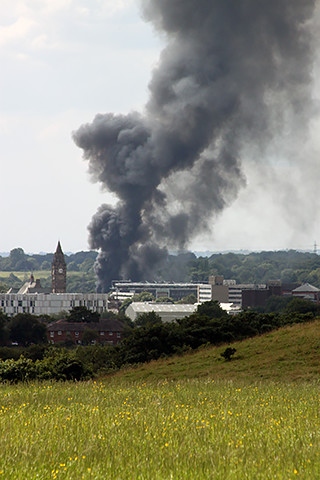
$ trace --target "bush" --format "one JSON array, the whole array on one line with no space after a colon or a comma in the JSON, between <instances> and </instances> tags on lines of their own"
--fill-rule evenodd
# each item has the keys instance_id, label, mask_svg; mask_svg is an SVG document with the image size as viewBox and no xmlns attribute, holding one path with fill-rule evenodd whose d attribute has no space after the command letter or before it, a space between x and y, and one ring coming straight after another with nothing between
<instances>
[{"instance_id":1,"label":"bush","mask_svg":"<svg viewBox=\"0 0 320 480\"><path fill-rule=\"evenodd\" d=\"M37 378L38 372L36 364L30 359L26 359L25 357L21 356L18 360L8 359L4 361L0 361L0 378L2 382L16 383L20 381L24 382L30 380Z\"/></svg>"},{"instance_id":2,"label":"bush","mask_svg":"<svg viewBox=\"0 0 320 480\"><path fill-rule=\"evenodd\" d=\"M65 381L69 380L78 381L92 376L90 369L79 359L69 352L56 350L42 359L34 361L21 355L19 359L8 359L4 361L0 361L0 381L13 383L24 382L35 379L42 380L54 380Z\"/></svg>"},{"instance_id":3,"label":"bush","mask_svg":"<svg viewBox=\"0 0 320 480\"><path fill-rule=\"evenodd\" d=\"M92 376L91 372L80 359L76 358L74 352L59 349L50 351L44 359L37 362L39 377L42 378L57 380L76 380L78 381Z\"/></svg>"},{"instance_id":4,"label":"bush","mask_svg":"<svg viewBox=\"0 0 320 480\"><path fill-rule=\"evenodd\" d=\"M221 353L221 355L226 361L230 361L232 356L236 353L236 349L231 347L227 347L224 352Z\"/></svg>"}]
</instances>

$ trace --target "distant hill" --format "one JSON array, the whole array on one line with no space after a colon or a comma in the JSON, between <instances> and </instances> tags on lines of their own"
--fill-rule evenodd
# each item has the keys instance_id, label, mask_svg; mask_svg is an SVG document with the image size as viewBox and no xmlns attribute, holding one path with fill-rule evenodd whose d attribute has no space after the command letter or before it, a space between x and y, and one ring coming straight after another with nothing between
<instances>
[{"instance_id":1,"label":"distant hill","mask_svg":"<svg viewBox=\"0 0 320 480\"><path fill-rule=\"evenodd\" d=\"M290 326L256 337L239 342L234 342L231 346L236 348L236 353L231 361L225 361L220 354L226 349L226 345L204 348L192 353L155 361L136 367L123 370L116 374L133 381L145 379L152 380L175 379L207 377L216 380L228 380L252 382L262 381L266 379L278 382L313 381L319 381L320 347L320 319L309 323Z\"/></svg>"}]
</instances>

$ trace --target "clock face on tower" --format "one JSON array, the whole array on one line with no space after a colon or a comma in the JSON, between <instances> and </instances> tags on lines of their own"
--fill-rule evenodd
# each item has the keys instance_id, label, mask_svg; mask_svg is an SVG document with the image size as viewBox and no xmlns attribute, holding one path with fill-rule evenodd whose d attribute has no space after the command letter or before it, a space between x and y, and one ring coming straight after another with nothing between
<instances>
[{"instance_id":1,"label":"clock face on tower","mask_svg":"<svg viewBox=\"0 0 320 480\"><path fill-rule=\"evenodd\" d=\"M57 248L54 254L52 264L52 293L66 293L66 264L65 260L64 255L61 248L60 242L58 242Z\"/></svg>"}]
</instances>

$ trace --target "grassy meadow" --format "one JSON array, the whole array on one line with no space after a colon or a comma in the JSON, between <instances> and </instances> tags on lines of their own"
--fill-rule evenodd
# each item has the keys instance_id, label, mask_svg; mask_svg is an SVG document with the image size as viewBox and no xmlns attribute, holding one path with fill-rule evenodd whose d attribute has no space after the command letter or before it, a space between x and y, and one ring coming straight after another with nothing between
<instances>
[{"instance_id":1,"label":"grassy meadow","mask_svg":"<svg viewBox=\"0 0 320 480\"><path fill-rule=\"evenodd\" d=\"M320 477L320 447L319 386L313 383L297 384L250 383L207 380L192 380L132 383L118 379L76 384L36 384L1 387L0 423L1 433L0 477L7 480L30 479L142 479L222 479L315 479Z\"/></svg>"},{"instance_id":2,"label":"grassy meadow","mask_svg":"<svg viewBox=\"0 0 320 480\"><path fill-rule=\"evenodd\" d=\"M227 362L220 357L223 348L205 348L195 353L151 363L140 367L127 369L113 376L94 381L74 383L36 383L12 385L0 384L0 480L68 479L161 480L200 479L229 480L320 479L320 425L319 406L320 322L312 323L290 327L255 338L233 344L237 350L234 360Z\"/></svg>"}]
</instances>

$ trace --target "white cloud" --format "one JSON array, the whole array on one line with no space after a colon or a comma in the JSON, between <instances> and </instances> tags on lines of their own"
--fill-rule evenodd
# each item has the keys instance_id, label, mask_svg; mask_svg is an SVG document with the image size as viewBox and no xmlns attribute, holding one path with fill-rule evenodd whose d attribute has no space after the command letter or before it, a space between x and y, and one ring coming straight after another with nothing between
<instances>
[{"instance_id":1,"label":"white cloud","mask_svg":"<svg viewBox=\"0 0 320 480\"><path fill-rule=\"evenodd\" d=\"M32 30L37 26L37 23L33 20L29 18L23 17L18 17L14 22L8 25L4 25L0 26L0 48L5 46L9 44L16 44L27 37Z\"/></svg>"}]
</instances>

